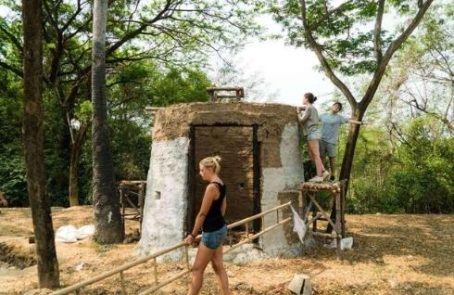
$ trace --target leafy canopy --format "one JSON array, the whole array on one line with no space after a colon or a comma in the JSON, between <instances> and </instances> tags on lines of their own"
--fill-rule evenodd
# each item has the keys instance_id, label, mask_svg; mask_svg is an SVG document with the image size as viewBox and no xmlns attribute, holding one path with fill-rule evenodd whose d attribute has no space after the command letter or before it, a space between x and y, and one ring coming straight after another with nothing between
<instances>
[{"instance_id":1,"label":"leafy canopy","mask_svg":"<svg viewBox=\"0 0 454 295\"><path fill-rule=\"evenodd\" d=\"M374 55L374 24L376 20L379 1L361 0L340 1L310 0L306 3L306 16L309 29L326 57L331 68L339 71L345 75L351 76L359 74L372 73L377 67L377 61ZM301 0L275 0L270 7L270 11L276 21L282 25L287 35L287 39L290 44L299 47L303 46L310 47L305 37L302 23ZM380 33L381 48L387 48L400 32L401 23L396 20L401 19L404 24L407 16L415 12L416 1L403 0L386 1L383 18L385 24Z\"/></svg>"}]
</instances>

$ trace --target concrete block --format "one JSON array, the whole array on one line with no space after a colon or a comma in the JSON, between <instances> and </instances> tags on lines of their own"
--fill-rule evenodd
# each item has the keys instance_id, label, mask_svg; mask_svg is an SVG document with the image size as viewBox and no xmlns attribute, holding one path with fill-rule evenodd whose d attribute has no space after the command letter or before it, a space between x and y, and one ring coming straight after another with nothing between
<instances>
[{"instance_id":1,"label":"concrete block","mask_svg":"<svg viewBox=\"0 0 454 295\"><path fill-rule=\"evenodd\" d=\"M303 274L296 274L290 283L288 287L289 290L298 295L311 295L312 293L312 289L310 280L308 275Z\"/></svg>"}]
</instances>

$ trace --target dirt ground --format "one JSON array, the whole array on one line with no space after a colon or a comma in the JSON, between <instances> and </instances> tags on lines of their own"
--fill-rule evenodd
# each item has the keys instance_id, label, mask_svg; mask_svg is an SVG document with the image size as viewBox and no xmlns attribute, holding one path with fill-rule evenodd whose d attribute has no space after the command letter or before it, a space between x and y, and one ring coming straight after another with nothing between
<instances>
[{"instance_id":1,"label":"dirt ground","mask_svg":"<svg viewBox=\"0 0 454 295\"><path fill-rule=\"evenodd\" d=\"M319 245L306 255L297 259L269 258L242 265L226 263L232 294L291 294L287 289L288 284L295 274L304 273L310 276L314 294L454 294L454 215L347 215L348 234L354 238L353 250L343 252L343 260L336 259L335 251ZM34 255L34 245L28 243L28 237L32 235L31 215L29 209L21 208L0 208L0 294L36 294L29 291L37 288L37 273ZM59 263L61 285L67 286L119 266L136 258L136 243L107 246L96 245L90 238L70 244L57 242L57 252ZM70 223L78 227L92 223L91 207L76 207L67 209L53 208L54 228ZM137 266L125 272L127 294L136 294L152 285L153 266L149 263ZM112 278L82 290L81 294L122 294L118 276ZM170 284L156 294L185 294L188 281L187 277ZM206 273L202 294L218 294L216 279L210 266ZM168 263L159 265L159 275L163 279L184 269L182 264ZM127 234L132 234L138 227L137 221L127 221L126 226ZM38 294L47 294L44 289Z\"/></svg>"}]
</instances>

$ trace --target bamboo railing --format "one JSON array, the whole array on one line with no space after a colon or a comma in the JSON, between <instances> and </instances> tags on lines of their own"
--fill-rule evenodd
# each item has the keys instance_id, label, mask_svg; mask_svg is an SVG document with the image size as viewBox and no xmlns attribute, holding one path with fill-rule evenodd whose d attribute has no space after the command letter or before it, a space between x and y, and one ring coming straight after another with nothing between
<instances>
[{"instance_id":1,"label":"bamboo railing","mask_svg":"<svg viewBox=\"0 0 454 295\"><path fill-rule=\"evenodd\" d=\"M181 241L180 243L156 252L147 256L125 264L114 269L101 274L86 280L51 293L50 295L62 295L74 292L78 295L83 288L115 275L119 275L121 289L123 294L127 294L124 277L124 271L143 263L153 260L153 268L154 286L139 293L141 295L150 294L191 272L191 267L189 263L188 245ZM184 247L185 249L185 255L186 269L167 279L160 282L159 280L157 268L157 258L171 252ZM248 224L254 220L260 218L262 219L262 224L264 224L264 216L271 213L276 212L277 216L276 224L274 224L247 238L225 250L224 254L240 246L257 238L265 233L270 231L277 227L290 221L291 217L279 221L279 210L290 206L292 202L289 202L273 208L228 225L228 230L244 224L246 228L246 232L248 232ZM202 235L197 235L196 240L200 239Z\"/></svg>"}]
</instances>

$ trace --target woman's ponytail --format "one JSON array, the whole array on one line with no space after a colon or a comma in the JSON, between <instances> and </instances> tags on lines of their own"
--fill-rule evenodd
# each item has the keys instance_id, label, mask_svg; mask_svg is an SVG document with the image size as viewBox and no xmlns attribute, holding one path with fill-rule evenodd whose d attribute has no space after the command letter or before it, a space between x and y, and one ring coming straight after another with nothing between
<instances>
[{"instance_id":1,"label":"woman's ponytail","mask_svg":"<svg viewBox=\"0 0 454 295\"><path fill-rule=\"evenodd\" d=\"M212 168L215 173L218 174L220 173L221 167L220 163L222 159L220 156L216 155L217 156L207 157L205 158L200 161L200 165L203 165L201 166Z\"/></svg>"}]
</instances>

